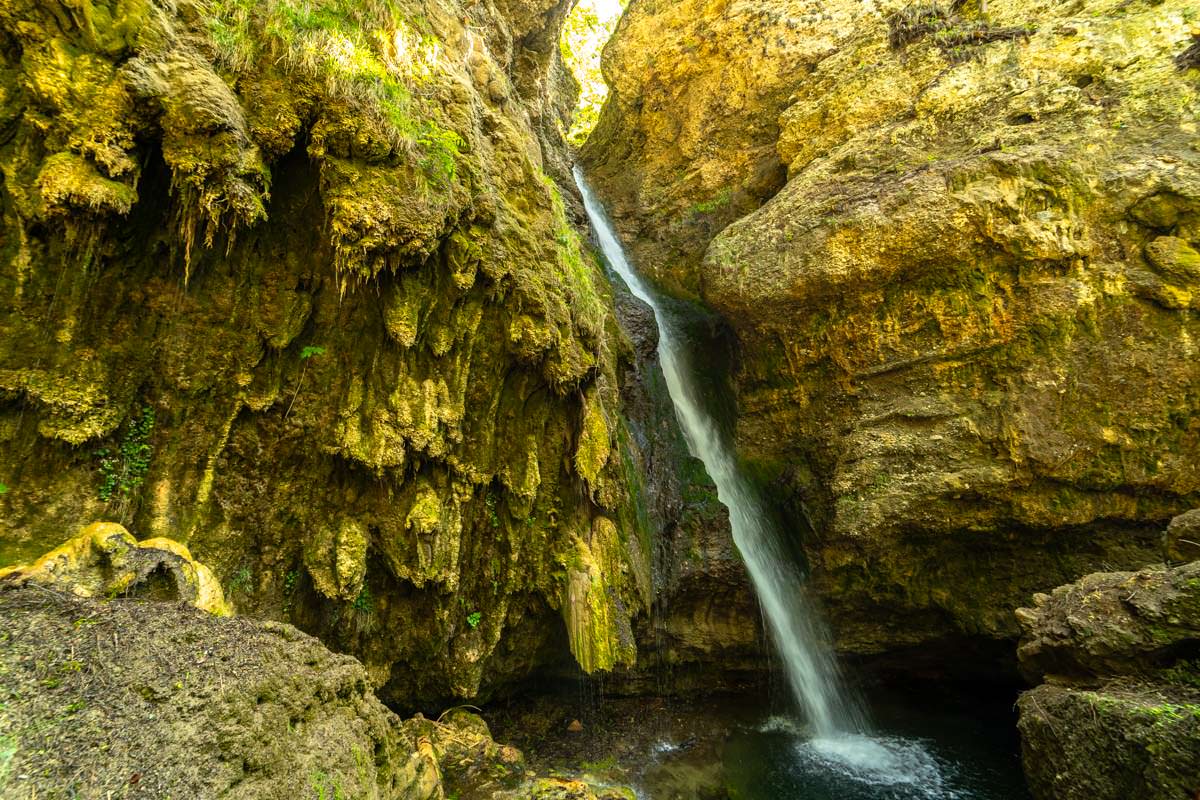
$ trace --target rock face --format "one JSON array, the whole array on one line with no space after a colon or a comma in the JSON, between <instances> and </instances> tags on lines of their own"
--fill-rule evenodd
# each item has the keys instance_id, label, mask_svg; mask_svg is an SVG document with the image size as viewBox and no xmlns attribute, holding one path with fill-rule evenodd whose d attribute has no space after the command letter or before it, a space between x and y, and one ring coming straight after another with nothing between
<instances>
[{"instance_id":1,"label":"rock face","mask_svg":"<svg viewBox=\"0 0 1200 800\"><path fill-rule=\"evenodd\" d=\"M377 800L434 800L450 796L471 799L542 796L543 783L527 777L521 752L494 742L483 719L458 709L436 721L417 717L403 722L376 698L363 666L351 657L333 654L318 641L287 624L215 617L187 605L124 600L104 602L6 583L0 585L0 613L5 633L0 643L0 783L4 796L110 796L262 798L337 797ZM620 791L603 792L580 782L575 798L628 798Z\"/></svg>"},{"instance_id":2,"label":"rock face","mask_svg":"<svg viewBox=\"0 0 1200 800\"><path fill-rule=\"evenodd\" d=\"M1187 1L1025 4L1014 0L945 4L882 2L661 3L637 0L626 15L604 59L614 96L584 154L591 178L643 268L676 293L695 294L727 319L739 343L737 444L797 520L808 523L804 546L843 651L865 653L1017 637L1011 611L1029 596L1107 565L1133 569L1161 559L1159 535L1168 519L1200 503L1200 365L1194 345L1200 335L1200 151L1197 147L1200 75L1183 54L1192 42ZM788 181L765 180L784 164Z\"/></svg>"},{"instance_id":3,"label":"rock face","mask_svg":"<svg viewBox=\"0 0 1200 800\"><path fill-rule=\"evenodd\" d=\"M623 382L623 405L636 460L631 472L644 478L637 494L644 527L656 532L653 554L654 613L641 619L635 635L639 643L639 661L634 669L623 670L608 681L610 686L623 692L667 693L676 691L732 689L747 679L759 678L768 667L761 629L761 614L745 566L733 543L727 511L718 500L715 487L699 460L691 456L680 430L657 355L658 333L652 310L618 284L614 286L617 316L632 342L634 354ZM705 328L703 318L694 327Z\"/></svg>"},{"instance_id":4,"label":"rock face","mask_svg":"<svg viewBox=\"0 0 1200 800\"><path fill-rule=\"evenodd\" d=\"M1194 797L1200 790L1200 609L1200 561L1175 568L1160 567L1133 573L1099 573L1035 598L1036 607L1017 612L1025 631L1019 651L1021 669L1032 682L1047 681L1018 700L1024 767L1035 797L1051 800L1104 800L1135 797L1156 800Z\"/></svg>"},{"instance_id":5,"label":"rock face","mask_svg":"<svg viewBox=\"0 0 1200 800\"><path fill-rule=\"evenodd\" d=\"M140 538L171 536L212 567L239 612L290 619L338 649L359 655L385 699L411 706L480 695L571 655L589 672L634 662L633 623L650 607L650 542L638 524L617 378L628 352L614 320L607 282L570 223L554 176L567 173L562 118L570 102L555 42L567 0L374 3L222 0L91 2L0 1L0 118L6 133L0 145L0 566L32 560L83 519L119 520Z\"/></svg>"}]
</instances>

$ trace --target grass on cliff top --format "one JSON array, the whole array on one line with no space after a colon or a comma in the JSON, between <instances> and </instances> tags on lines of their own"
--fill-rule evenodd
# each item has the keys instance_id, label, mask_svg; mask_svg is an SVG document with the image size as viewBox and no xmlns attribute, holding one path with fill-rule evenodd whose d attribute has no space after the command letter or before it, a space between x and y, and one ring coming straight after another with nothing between
<instances>
[{"instance_id":1,"label":"grass on cliff top","mask_svg":"<svg viewBox=\"0 0 1200 800\"><path fill-rule=\"evenodd\" d=\"M439 72L442 46L424 17L404 18L393 1L372 0L208 0L207 32L220 63L237 74L251 70L255 64L278 63L289 71L323 83L331 96L345 100L380 122L392 136L392 144L397 150L419 148L425 155L424 167L436 177L453 179L463 139L417 110L413 94Z\"/></svg>"}]
</instances>

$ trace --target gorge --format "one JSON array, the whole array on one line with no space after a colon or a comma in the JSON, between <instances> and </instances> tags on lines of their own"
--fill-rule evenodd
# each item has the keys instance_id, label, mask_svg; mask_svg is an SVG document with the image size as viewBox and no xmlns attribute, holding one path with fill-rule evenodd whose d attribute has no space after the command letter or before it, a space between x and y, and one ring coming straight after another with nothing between
<instances>
[{"instance_id":1,"label":"gorge","mask_svg":"<svg viewBox=\"0 0 1200 800\"><path fill-rule=\"evenodd\" d=\"M1200 785L1200 214L1200 12L1188 0L632 0L601 15L589 0L0 0L0 797L388 798L1194 798Z\"/></svg>"}]
</instances>

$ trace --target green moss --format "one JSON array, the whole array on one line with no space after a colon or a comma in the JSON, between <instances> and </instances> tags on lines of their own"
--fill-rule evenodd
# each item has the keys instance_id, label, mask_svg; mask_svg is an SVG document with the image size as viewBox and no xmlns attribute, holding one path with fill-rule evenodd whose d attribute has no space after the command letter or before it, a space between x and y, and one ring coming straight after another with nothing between
<instances>
[{"instance_id":1,"label":"green moss","mask_svg":"<svg viewBox=\"0 0 1200 800\"><path fill-rule=\"evenodd\" d=\"M98 211L104 210L124 215L129 212L137 198L136 188L129 181L115 180L105 177L84 159L73 153L65 152L52 155L44 161L38 180L42 198L48 209L60 213L68 213L73 210Z\"/></svg>"},{"instance_id":2,"label":"green moss","mask_svg":"<svg viewBox=\"0 0 1200 800\"><path fill-rule=\"evenodd\" d=\"M459 134L418 110L413 97L414 87L430 79L439 69L438 60L442 45L426 28L399 16L393 3L376 0L362 3L339 0L210 0L207 28L212 45L223 65L236 72L247 72L267 54L292 71L325 84L328 91L383 124L396 148L413 147L421 152L419 163L433 182L442 185L454 180L465 141Z\"/></svg>"},{"instance_id":3,"label":"green moss","mask_svg":"<svg viewBox=\"0 0 1200 800\"><path fill-rule=\"evenodd\" d=\"M406 524L412 529L420 533L431 533L435 531L441 522L442 514L441 500L433 487L425 486L418 492L417 497L406 518Z\"/></svg>"},{"instance_id":4,"label":"green moss","mask_svg":"<svg viewBox=\"0 0 1200 800\"><path fill-rule=\"evenodd\" d=\"M558 265L562 287L565 291L568 304L582 331L595 338L601 337L607 307L598 287L601 278L595 260L589 257L585 258L583 245L577 232L568 219L562 197L557 187L548 176L543 175L542 180L550 195Z\"/></svg>"},{"instance_id":5,"label":"green moss","mask_svg":"<svg viewBox=\"0 0 1200 800\"><path fill-rule=\"evenodd\" d=\"M588 483L590 487L595 487L601 471L608 462L611 449L608 425L602 406L594 395L589 401L585 402L581 431L575 457L576 470Z\"/></svg>"},{"instance_id":6,"label":"green moss","mask_svg":"<svg viewBox=\"0 0 1200 800\"><path fill-rule=\"evenodd\" d=\"M1159 677L1165 682L1175 685L1200 689L1200 660L1182 660L1171 667L1163 670L1159 673Z\"/></svg>"}]
</instances>

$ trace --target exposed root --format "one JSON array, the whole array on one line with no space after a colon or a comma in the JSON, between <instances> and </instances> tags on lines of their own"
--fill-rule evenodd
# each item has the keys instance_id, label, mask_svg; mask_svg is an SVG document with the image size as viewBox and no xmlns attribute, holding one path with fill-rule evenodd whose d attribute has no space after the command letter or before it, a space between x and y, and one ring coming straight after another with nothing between
<instances>
[{"instance_id":1,"label":"exposed root","mask_svg":"<svg viewBox=\"0 0 1200 800\"><path fill-rule=\"evenodd\" d=\"M907 8L889 17L890 32L889 43L893 49L899 50L928 36L932 36L937 46L956 60L965 55L963 48L977 46L999 41L1008 41L1030 37L1035 29L1027 26L995 27L985 22L970 22L947 10L938 3L921 3Z\"/></svg>"},{"instance_id":2,"label":"exposed root","mask_svg":"<svg viewBox=\"0 0 1200 800\"><path fill-rule=\"evenodd\" d=\"M1184 71L1194 68L1200 68L1200 35L1194 35L1190 46L1177 56L1175 60L1179 70Z\"/></svg>"}]
</instances>

